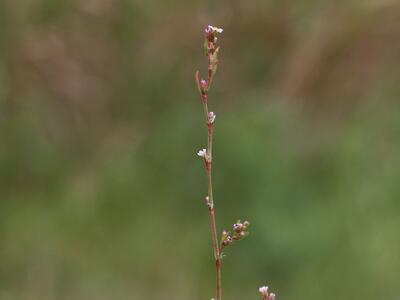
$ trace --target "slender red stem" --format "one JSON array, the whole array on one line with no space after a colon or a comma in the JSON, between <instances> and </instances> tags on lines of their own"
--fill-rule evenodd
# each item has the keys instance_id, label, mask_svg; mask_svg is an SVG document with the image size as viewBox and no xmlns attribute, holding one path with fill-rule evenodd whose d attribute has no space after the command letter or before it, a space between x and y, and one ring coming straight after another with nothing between
<instances>
[{"instance_id":1,"label":"slender red stem","mask_svg":"<svg viewBox=\"0 0 400 300\"><path fill-rule=\"evenodd\" d=\"M218 240L215 221L215 214L214 209L213 207L209 207L209 212L211 229L213 241L214 253L215 258L216 274L216 300L221 300L222 293L221 280L221 260L219 250Z\"/></svg>"},{"instance_id":2,"label":"slender red stem","mask_svg":"<svg viewBox=\"0 0 400 300\"><path fill-rule=\"evenodd\" d=\"M222 295L221 276L221 258L219 246L217 230L215 218L214 201L213 197L212 176L212 153L213 131L213 125L208 118L208 114L209 114L207 101L203 101L203 107L204 113L206 117L207 131L207 156L205 160L207 174L208 186L208 204L211 230L215 262L216 270L216 300L221 300Z\"/></svg>"},{"instance_id":3,"label":"slender red stem","mask_svg":"<svg viewBox=\"0 0 400 300\"><path fill-rule=\"evenodd\" d=\"M208 40L208 48L207 57L208 61L207 78L207 83L205 88L203 83L200 79L198 70L194 76L200 93L203 105L203 109L208 130L207 147L205 158L208 184L208 194L207 201L213 245L214 254L216 270L216 300L221 300L222 295L221 278L221 256L216 225L215 216L212 182L212 158L213 126L214 128L213 120L209 115L208 104L208 97L207 92L211 86L213 78L213 64L212 57L214 46L210 40Z\"/></svg>"}]
</instances>

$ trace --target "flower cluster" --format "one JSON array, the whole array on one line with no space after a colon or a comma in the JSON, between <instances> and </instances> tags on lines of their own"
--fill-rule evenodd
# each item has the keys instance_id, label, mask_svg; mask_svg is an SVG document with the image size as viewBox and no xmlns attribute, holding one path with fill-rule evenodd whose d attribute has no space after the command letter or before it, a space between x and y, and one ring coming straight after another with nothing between
<instances>
[{"instance_id":1,"label":"flower cluster","mask_svg":"<svg viewBox=\"0 0 400 300\"><path fill-rule=\"evenodd\" d=\"M207 93L211 86L212 81L215 74L217 70L218 62L218 53L220 48L217 45L217 35L223 32L223 29L209 25L204 29L205 38L204 45L205 55L207 56L208 62L207 79L200 78L198 70L196 73L196 78L195 78L198 88L199 92L204 103L207 103L208 97Z\"/></svg>"},{"instance_id":2,"label":"flower cluster","mask_svg":"<svg viewBox=\"0 0 400 300\"><path fill-rule=\"evenodd\" d=\"M259 288L259 291L261 295L263 300L275 300L275 294L271 292L270 294L268 291L268 286L263 286Z\"/></svg>"},{"instance_id":3,"label":"flower cluster","mask_svg":"<svg viewBox=\"0 0 400 300\"><path fill-rule=\"evenodd\" d=\"M209 25L204 29L205 36L208 41L215 44L217 42L217 38L216 35L223 32L223 29L221 28L216 27Z\"/></svg>"},{"instance_id":4,"label":"flower cluster","mask_svg":"<svg viewBox=\"0 0 400 300\"><path fill-rule=\"evenodd\" d=\"M238 241L249 235L248 228L250 224L247 220L242 223L239 219L235 224L232 225L232 234L230 231L224 230L223 229L221 240L221 250L230 245L235 241Z\"/></svg>"},{"instance_id":5,"label":"flower cluster","mask_svg":"<svg viewBox=\"0 0 400 300\"><path fill-rule=\"evenodd\" d=\"M206 27L204 31L205 35L204 50L206 55L208 59L208 77L207 88L208 90L212 82L214 76L217 70L218 62L218 53L220 48L217 45L217 35L223 32L223 29L209 25L209 26Z\"/></svg>"}]
</instances>

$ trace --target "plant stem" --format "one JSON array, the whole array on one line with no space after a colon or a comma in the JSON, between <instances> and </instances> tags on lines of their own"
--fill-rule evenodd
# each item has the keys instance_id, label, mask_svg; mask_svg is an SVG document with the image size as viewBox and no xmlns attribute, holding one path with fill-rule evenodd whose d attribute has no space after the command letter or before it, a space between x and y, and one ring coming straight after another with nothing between
<instances>
[{"instance_id":1,"label":"plant stem","mask_svg":"<svg viewBox=\"0 0 400 300\"><path fill-rule=\"evenodd\" d=\"M217 40L216 33L221 33L222 29L215 28L211 26L208 26L205 31L206 35L206 53L208 62L207 75L207 80L200 79L198 70L195 74L195 80L202 100L205 119L207 127L207 147L206 151L202 150L198 154L204 157L207 172L208 190L207 203L209 214L215 262L216 270L216 300L221 300L222 291L221 284L221 255L215 219L215 214L213 197L212 178L212 153L213 131L215 115L214 113L209 113L208 106L208 96L207 92L209 91L218 63L217 56L219 47L215 49L215 44Z\"/></svg>"},{"instance_id":2,"label":"plant stem","mask_svg":"<svg viewBox=\"0 0 400 300\"><path fill-rule=\"evenodd\" d=\"M216 270L216 300L221 300L222 291L221 282L221 261L217 230L216 226L215 217L214 203L213 198L212 177L211 173L212 167L212 151L213 123L209 122L208 117L208 107L207 102L203 101L203 107L206 118L207 128L208 128L207 149L207 153L208 157L206 160L206 167L208 183L208 207L210 220L210 224L213 243L214 254Z\"/></svg>"},{"instance_id":3,"label":"plant stem","mask_svg":"<svg viewBox=\"0 0 400 300\"><path fill-rule=\"evenodd\" d=\"M214 254L215 258L216 274L216 300L221 300L222 289L221 284L221 262L219 250L217 234L215 221L215 217L214 208L210 207L209 208L209 212L211 229L213 240Z\"/></svg>"}]
</instances>

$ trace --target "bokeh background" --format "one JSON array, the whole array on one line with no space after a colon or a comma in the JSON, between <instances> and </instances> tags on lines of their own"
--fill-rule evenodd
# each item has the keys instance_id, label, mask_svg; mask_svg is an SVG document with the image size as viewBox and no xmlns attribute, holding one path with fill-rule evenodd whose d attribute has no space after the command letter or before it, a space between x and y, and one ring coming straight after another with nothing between
<instances>
[{"instance_id":1,"label":"bokeh background","mask_svg":"<svg viewBox=\"0 0 400 300\"><path fill-rule=\"evenodd\" d=\"M0 300L51 299L210 299L214 294L214 274L208 218L204 201L206 182L203 164L195 152L207 142L201 107L193 79L194 70L206 71L206 62L202 48L204 26L208 24L225 27L221 39L221 63L210 98L212 110L216 112L214 188L219 229L228 228L239 218L251 220L251 236L227 250L223 270L224 299L258 299L258 286L268 284L278 295L278 299L364 299L400 300L400 2L395 0L327 1L252 0L193 1L175 0L1 0L0 5Z\"/></svg>"}]
</instances>

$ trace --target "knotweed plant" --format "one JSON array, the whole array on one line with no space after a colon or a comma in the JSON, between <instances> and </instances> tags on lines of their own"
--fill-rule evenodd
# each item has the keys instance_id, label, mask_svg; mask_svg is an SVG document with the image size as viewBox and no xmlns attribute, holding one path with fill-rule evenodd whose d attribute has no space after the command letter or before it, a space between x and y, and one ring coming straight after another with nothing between
<instances>
[{"instance_id":1,"label":"knotweed plant","mask_svg":"<svg viewBox=\"0 0 400 300\"><path fill-rule=\"evenodd\" d=\"M216 272L216 285L215 300L222 300L221 274L222 260L226 248L234 243L243 239L249 234L248 229L251 224L247 221L238 221L234 223L231 230L223 230L220 239L217 231L215 213L212 179L212 162L213 158L212 151L214 126L216 118L216 114L209 110L209 101L208 96L219 62L219 56L220 48L217 44L217 36L223 32L223 29L209 25L204 30L205 39L204 44L204 49L208 64L207 73L206 78L200 78L199 71L195 72L195 79L202 103L205 121L207 128L207 147L198 151L197 155L201 157L204 161L207 176L208 192L205 199L208 209L209 216ZM263 286L258 288L263 300L275 300L275 294L268 292L268 286Z\"/></svg>"}]
</instances>

